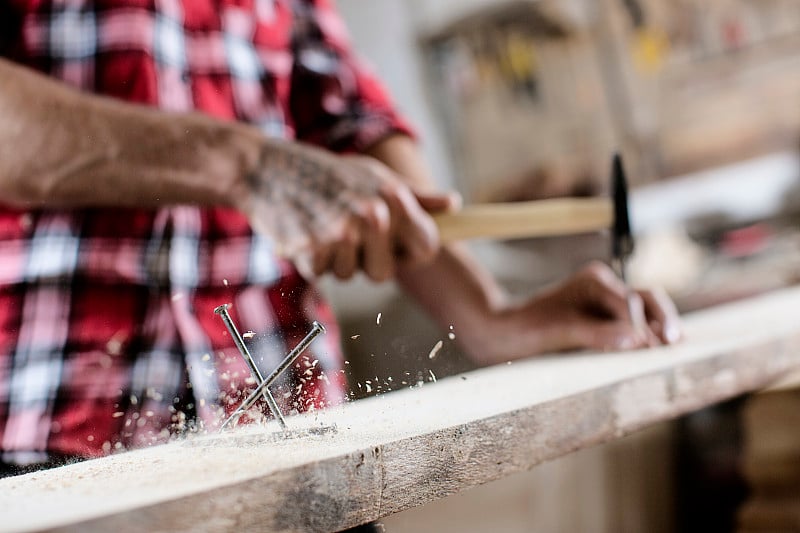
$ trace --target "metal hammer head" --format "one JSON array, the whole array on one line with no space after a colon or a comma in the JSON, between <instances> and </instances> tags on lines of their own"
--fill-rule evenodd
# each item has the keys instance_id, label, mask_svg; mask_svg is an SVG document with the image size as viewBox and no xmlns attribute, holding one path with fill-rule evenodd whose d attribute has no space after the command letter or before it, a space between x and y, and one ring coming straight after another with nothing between
<instances>
[{"instance_id":1,"label":"metal hammer head","mask_svg":"<svg viewBox=\"0 0 800 533\"><path fill-rule=\"evenodd\" d=\"M612 258L623 261L633 253L634 243L630 225L627 181L621 154L615 153L612 166L612 191L614 211L614 220L612 230Z\"/></svg>"}]
</instances>

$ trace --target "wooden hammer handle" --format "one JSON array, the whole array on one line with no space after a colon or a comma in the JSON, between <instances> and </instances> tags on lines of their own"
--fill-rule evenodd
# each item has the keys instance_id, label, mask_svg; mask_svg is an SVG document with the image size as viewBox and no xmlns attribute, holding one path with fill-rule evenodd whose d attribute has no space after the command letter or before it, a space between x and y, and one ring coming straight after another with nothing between
<instances>
[{"instance_id":1,"label":"wooden hammer handle","mask_svg":"<svg viewBox=\"0 0 800 533\"><path fill-rule=\"evenodd\" d=\"M442 242L448 242L478 238L503 239L526 238L575 234L610 229L613 221L613 203L607 198L565 198L528 202L497 204L486 204L467 206L457 212L434 215L434 219L439 229Z\"/></svg>"}]
</instances>

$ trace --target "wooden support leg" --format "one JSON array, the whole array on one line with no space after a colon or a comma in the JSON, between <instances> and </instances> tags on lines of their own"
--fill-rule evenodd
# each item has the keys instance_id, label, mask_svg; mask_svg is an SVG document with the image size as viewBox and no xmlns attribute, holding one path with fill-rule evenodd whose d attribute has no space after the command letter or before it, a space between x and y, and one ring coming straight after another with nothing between
<instances>
[{"instance_id":1,"label":"wooden support leg","mask_svg":"<svg viewBox=\"0 0 800 533\"><path fill-rule=\"evenodd\" d=\"M773 391L751 397L744 409L745 443L744 471L752 490L751 495L740 510L738 531L742 533L783 532L800 532L800 389Z\"/></svg>"}]
</instances>

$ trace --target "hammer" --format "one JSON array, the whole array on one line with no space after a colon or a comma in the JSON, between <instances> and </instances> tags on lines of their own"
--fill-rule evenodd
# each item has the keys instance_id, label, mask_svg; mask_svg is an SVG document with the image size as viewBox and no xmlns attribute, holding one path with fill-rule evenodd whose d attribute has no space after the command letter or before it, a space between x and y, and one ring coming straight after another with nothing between
<instances>
[{"instance_id":1,"label":"hammer","mask_svg":"<svg viewBox=\"0 0 800 533\"><path fill-rule=\"evenodd\" d=\"M611 266L627 286L626 263L634 248L634 244L629 216L627 179L621 155L617 153L613 158L611 173L611 199L603 198L568 198L504 204L487 204L468 206L457 212L433 215L443 242L449 242L477 238L507 239L565 235L607 230L611 230ZM637 316L632 312L630 296L628 302L632 317Z\"/></svg>"},{"instance_id":2,"label":"hammer","mask_svg":"<svg viewBox=\"0 0 800 533\"><path fill-rule=\"evenodd\" d=\"M443 243L480 238L493 239L511 239L578 234L611 229L612 235L612 255L615 263L621 261L622 265L633 250L633 245L628 210L627 182L620 154L614 154L611 181L611 199L603 198L563 198L524 202L470 205L457 212L437 214L433 216Z\"/></svg>"}]
</instances>

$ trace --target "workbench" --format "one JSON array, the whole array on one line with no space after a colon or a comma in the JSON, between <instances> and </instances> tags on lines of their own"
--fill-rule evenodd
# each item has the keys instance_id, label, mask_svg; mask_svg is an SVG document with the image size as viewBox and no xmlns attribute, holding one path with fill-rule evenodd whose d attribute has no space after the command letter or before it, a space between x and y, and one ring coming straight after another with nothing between
<instances>
[{"instance_id":1,"label":"workbench","mask_svg":"<svg viewBox=\"0 0 800 533\"><path fill-rule=\"evenodd\" d=\"M686 316L686 340L678 346L631 353L581 354L535 358L486 368L317 413L287 419L298 435L284 439L274 425L204 436L0 481L0 529L12 531L224 531L252 529L262 531L334 531L383 517L533 467L544 462L749 391L762 389L800 365L800 289L794 288Z\"/></svg>"}]
</instances>

